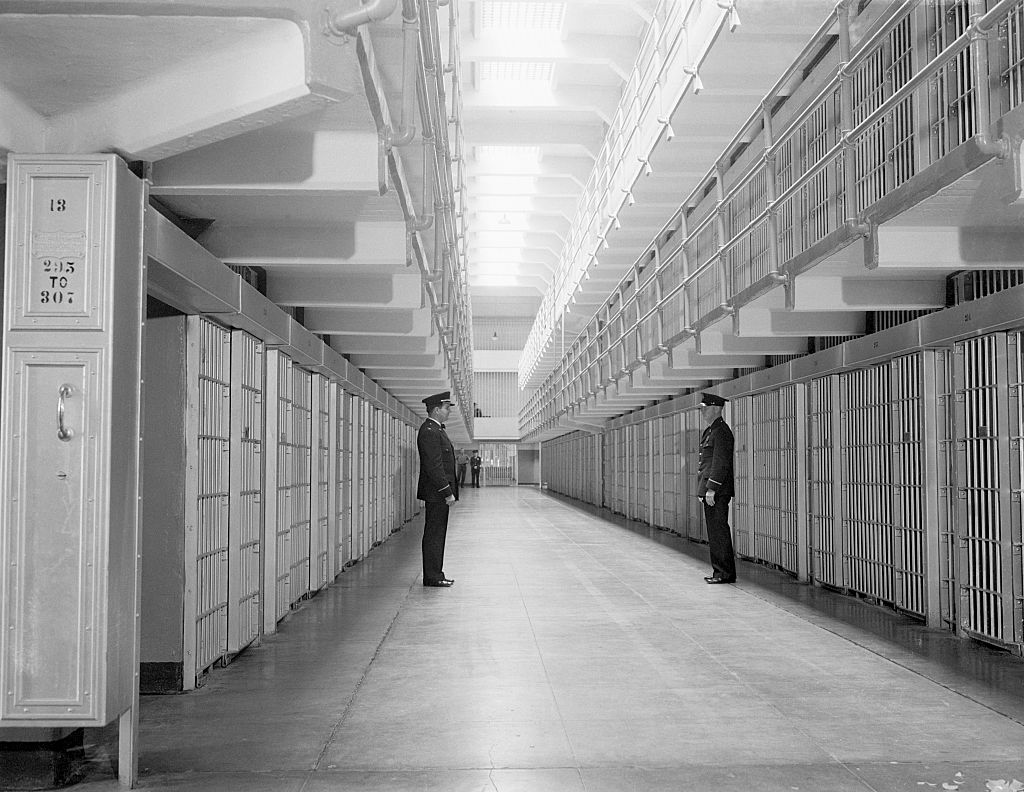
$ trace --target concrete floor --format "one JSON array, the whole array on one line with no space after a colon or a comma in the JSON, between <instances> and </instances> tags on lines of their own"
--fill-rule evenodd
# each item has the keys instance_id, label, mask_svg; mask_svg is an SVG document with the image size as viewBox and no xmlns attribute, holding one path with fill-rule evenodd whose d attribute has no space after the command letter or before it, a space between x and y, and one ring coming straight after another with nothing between
<instances>
[{"instance_id":1,"label":"concrete floor","mask_svg":"<svg viewBox=\"0 0 1024 792\"><path fill-rule=\"evenodd\" d=\"M284 620L278 632L210 676L205 687L185 695L142 698L140 783L144 789L256 792L324 791L557 792L782 791L1011 790L1024 775L1024 662L932 630L870 605L797 583L781 573L741 562L737 586L708 586L705 548L526 487L469 490L452 512L444 571L457 582L451 590L420 586L420 517ZM110 744L94 746L90 776L74 790L111 789Z\"/></svg>"}]
</instances>

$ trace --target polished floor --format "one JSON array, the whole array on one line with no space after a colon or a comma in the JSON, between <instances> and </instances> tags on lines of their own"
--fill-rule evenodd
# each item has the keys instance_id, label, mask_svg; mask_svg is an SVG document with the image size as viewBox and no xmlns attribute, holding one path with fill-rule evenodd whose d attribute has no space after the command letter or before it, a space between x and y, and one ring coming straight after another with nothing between
<instances>
[{"instance_id":1,"label":"polished floor","mask_svg":"<svg viewBox=\"0 0 1024 792\"><path fill-rule=\"evenodd\" d=\"M927 629L881 609L808 586L762 567L741 562L737 586L707 586L706 548L530 488L471 489L453 510L444 571L457 582L451 590L421 586L418 518L282 622L280 632L211 674L204 687L186 695L142 698L140 775L143 789L236 791L545 792L811 791L1014 790L1024 775L1024 663L1016 658ZM87 779L74 789L111 789L109 754L98 741Z\"/></svg>"}]
</instances>

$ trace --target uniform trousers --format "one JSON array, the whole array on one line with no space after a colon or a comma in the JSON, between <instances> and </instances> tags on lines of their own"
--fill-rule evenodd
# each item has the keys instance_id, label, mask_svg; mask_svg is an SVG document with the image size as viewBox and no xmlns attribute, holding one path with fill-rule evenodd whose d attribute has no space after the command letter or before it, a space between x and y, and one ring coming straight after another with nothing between
<instances>
[{"instance_id":1,"label":"uniform trousers","mask_svg":"<svg viewBox=\"0 0 1024 792\"><path fill-rule=\"evenodd\" d=\"M710 558L714 576L733 582L736 578L735 558L730 528L728 523L729 505L729 498L716 498L715 506L709 506L704 501L704 512L710 550Z\"/></svg>"},{"instance_id":2,"label":"uniform trousers","mask_svg":"<svg viewBox=\"0 0 1024 792\"><path fill-rule=\"evenodd\" d=\"M434 583L444 579L443 566L446 535L449 515L449 508L448 503L425 501L425 517L422 544L423 578L424 583Z\"/></svg>"}]
</instances>

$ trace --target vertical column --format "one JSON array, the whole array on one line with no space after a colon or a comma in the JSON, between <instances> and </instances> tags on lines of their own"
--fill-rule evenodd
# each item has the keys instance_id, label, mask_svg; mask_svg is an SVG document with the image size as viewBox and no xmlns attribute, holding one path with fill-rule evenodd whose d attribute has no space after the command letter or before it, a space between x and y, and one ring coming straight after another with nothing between
<instances>
[{"instance_id":1,"label":"vertical column","mask_svg":"<svg viewBox=\"0 0 1024 792\"><path fill-rule=\"evenodd\" d=\"M281 513L279 480L282 474L280 470L279 444L281 431L279 404L281 379L279 373L283 353L276 349L268 349L266 355L266 385L264 402L266 447L264 453L264 496L265 500L262 544L263 552L262 621L264 634L276 634L277 608L278 525Z\"/></svg>"},{"instance_id":2,"label":"vertical column","mask_svg":"<svg viewBox=\"0 0 1024 792\"><path fill-rule=\"evenodd\" d=\"M340 449L339 441L343 418L341 414L339 401L340 387L336 381L330 380L327 394L328 404L328 464L327 479L329 483L327 537L328 559L328 582L333 581L344 566L339 549L341 499L341 489L339 485Z\"/></svg>"}]
</instances>

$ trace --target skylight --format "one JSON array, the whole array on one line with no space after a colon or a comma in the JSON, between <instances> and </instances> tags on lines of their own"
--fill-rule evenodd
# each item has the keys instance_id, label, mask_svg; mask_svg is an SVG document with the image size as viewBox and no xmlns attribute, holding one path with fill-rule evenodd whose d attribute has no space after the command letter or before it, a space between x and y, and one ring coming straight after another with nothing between
<instances>
[{"instance_id":1,"label":"skylight","mask_svg":"<svg viewBox=\"0 0 1024 792\"><path fill-rule=\"evenodd\" d=\"M520 173L537 172L539 168L539 157L540 151L538 146L515 146L481 145L475 147L476 161L489 171L495 171L507 173Z\"/></svg>"},{"instance_id":2,"label":"skylight","mask_svg":"<svg viewBox=\"0 0 1024 792\"><path fill-rule=\"evenodd\" d=\"M477 64L477 72L480 82L526 83L535 84L541 82L550 84L553 73L553 61L532 61L516 60L514 61L482 61Z\"/></svg>"},{"instance_id":3,"label":"skylight","mask_svg":"<svg viewBox=\"0 0 1024 792\"><path fill-rule=\"evenodd\" d=\"M487 0L481 4L481 29L486 31L516 29L540 32L560 32L563 23L565 11L565 4L561 2L511 2L507 0Z\"/></svg>"},{"instance_id":4,"label":"skylight","mask_svg":"<svg viewBox=\"0 0 1024 792\"><path fill-rule=\"evenodd\" d=\"M476 285L482 287L514 287L518 285L518 278L514 275L484 275L477 277L471 277L472 282Z\"/></svg>"}]
</instances>

